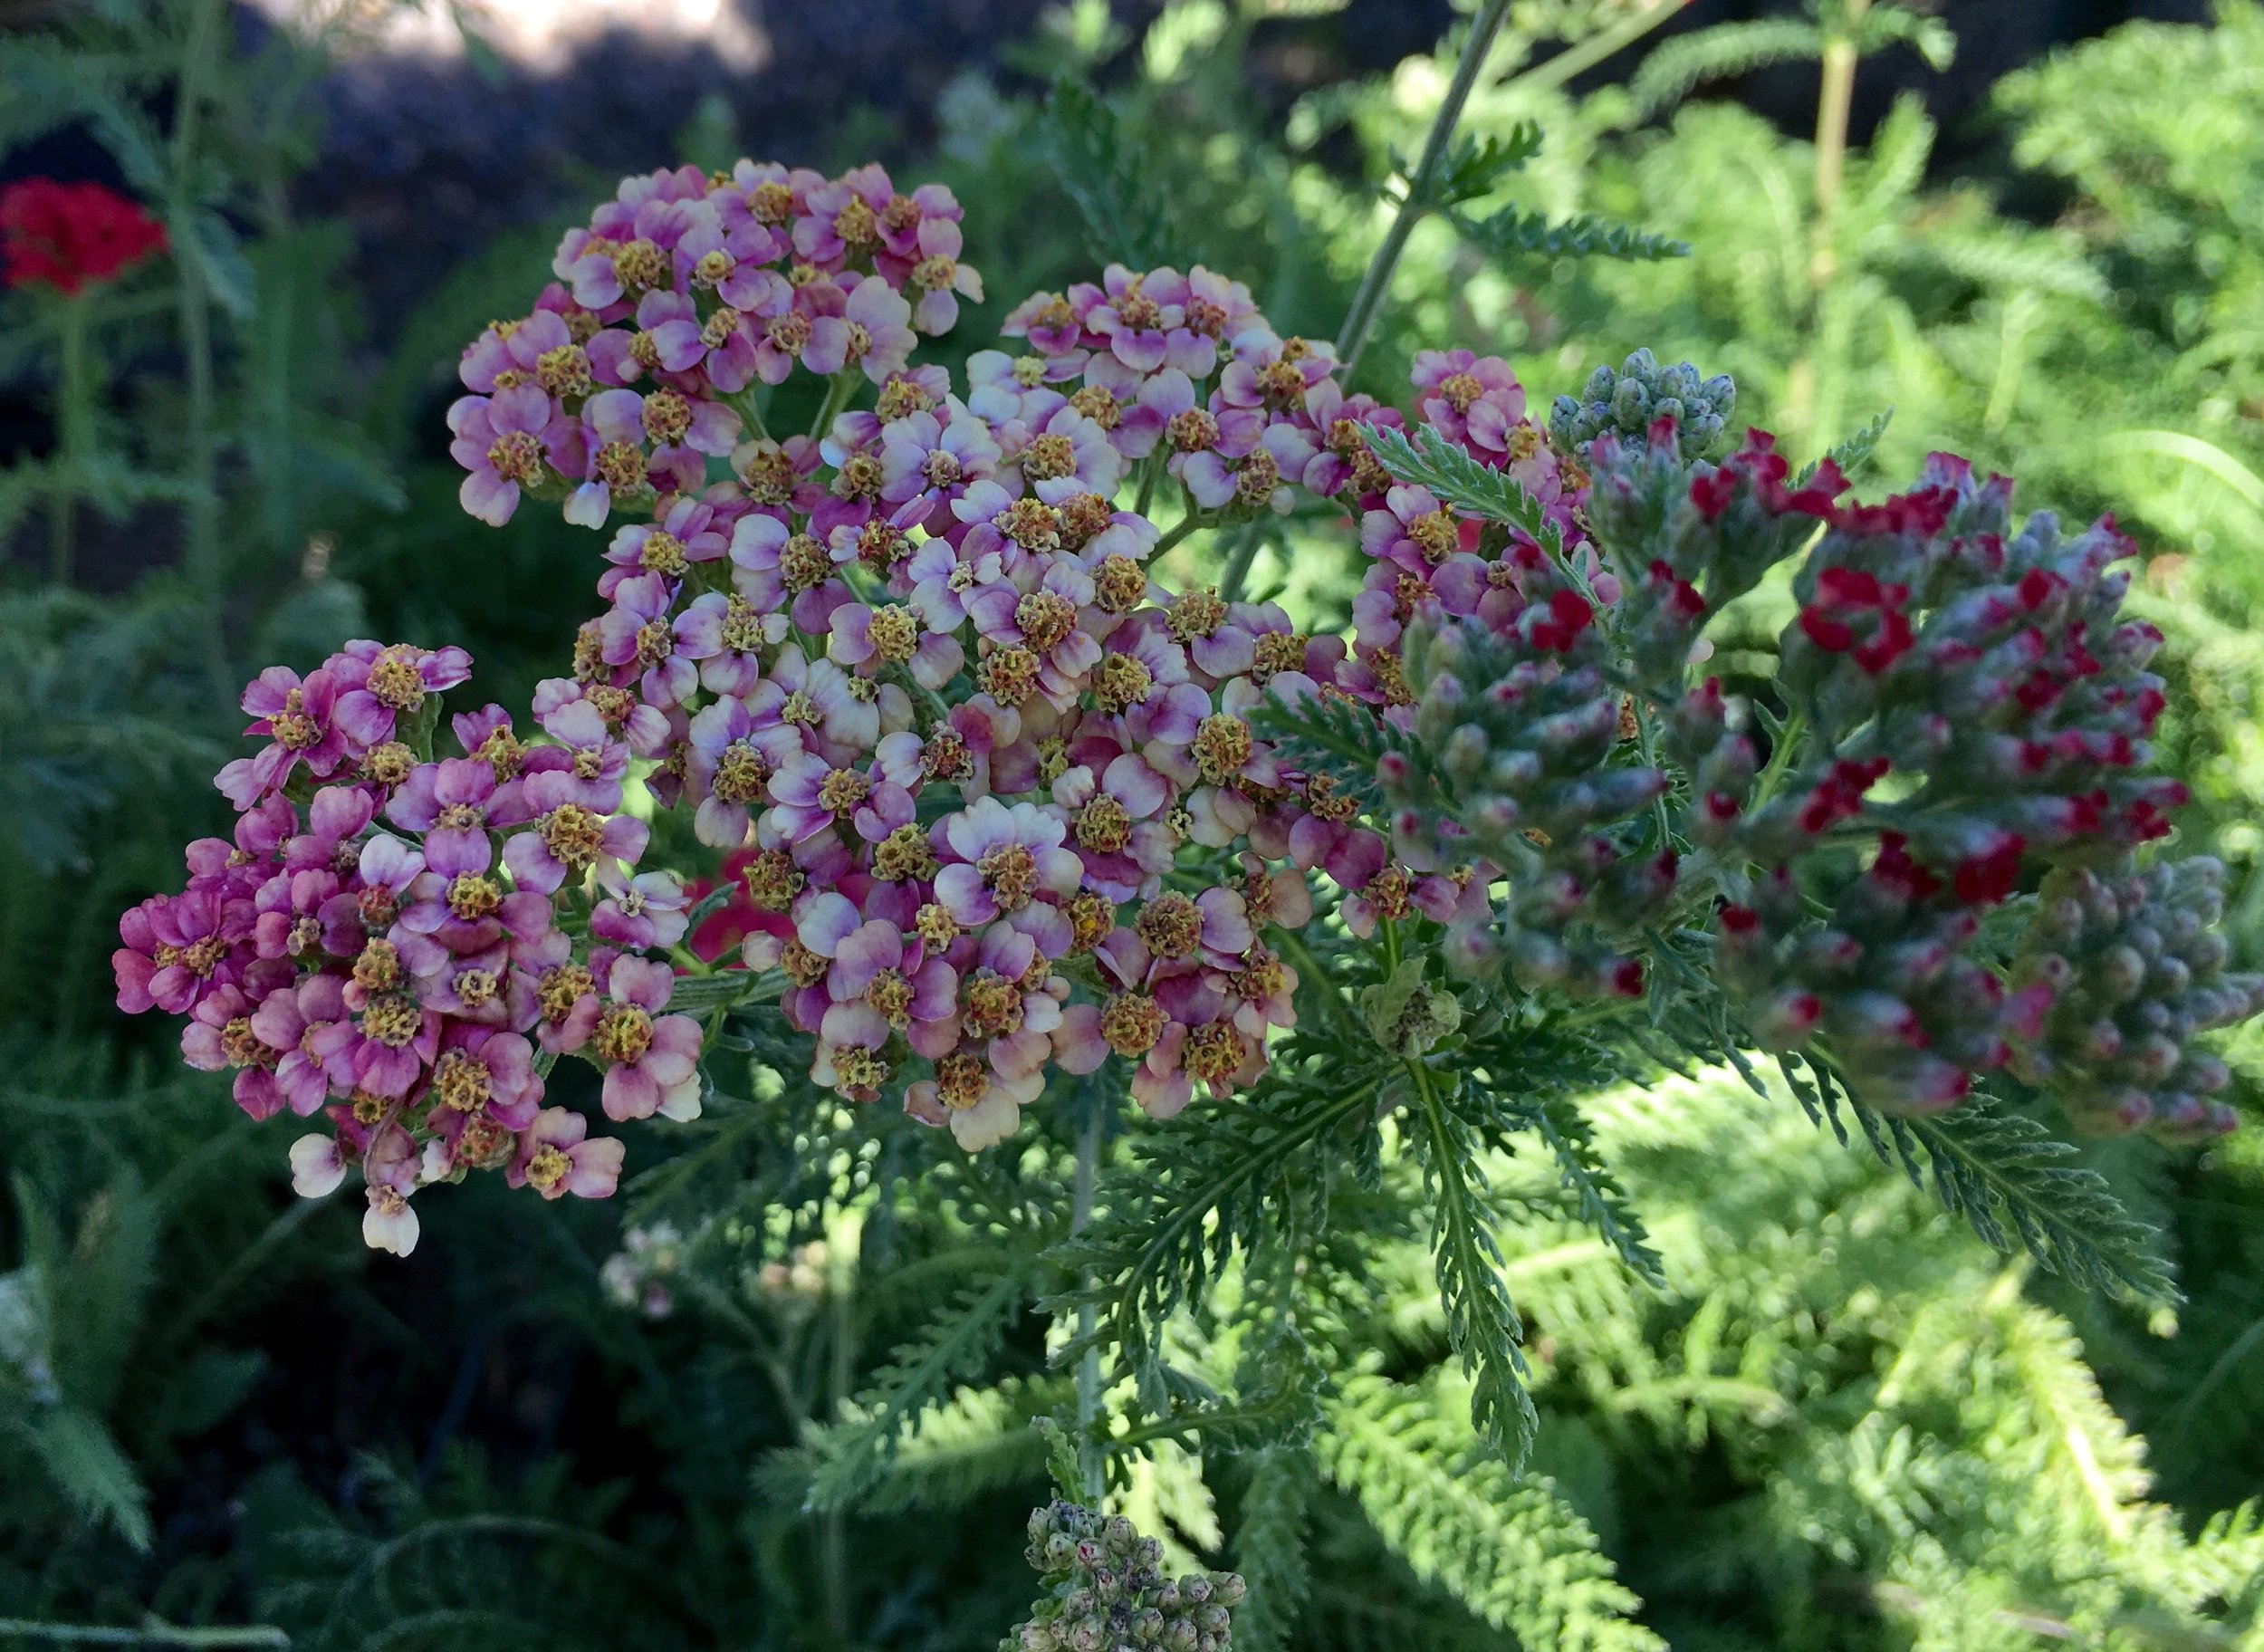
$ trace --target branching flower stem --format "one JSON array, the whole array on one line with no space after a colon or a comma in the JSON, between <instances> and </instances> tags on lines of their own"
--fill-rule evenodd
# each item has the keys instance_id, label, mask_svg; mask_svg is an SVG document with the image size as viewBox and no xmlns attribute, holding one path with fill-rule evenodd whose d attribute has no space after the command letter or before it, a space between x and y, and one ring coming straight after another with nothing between
<instances>
[{"instance_id":1,"label":"branching flower stem","mask_svg":"<svg viewBox=\"0 0 2264 1652\"><path fill-rule=\"evenodd\" d=\"M1077 1367L1077 1449L1086 1497L1096 1503L1105 1491L1104 1453L1094 1430L1099 1418L1102 1389L1099 1351L1091 1342L1097 1327L1097 1310L1089 1299L1078 1309L1077 1331L1087 1344ZM1071 1235L1081 1234L1091 1222L1104 1117L1098 1097L1084 1095L1078 1120L1077 1152L1072 1186Z\"/></svg>"},{"instance_id":2,"label":"branching flower stem","mask_svg":"<svg viewBox=\"0 0 2264 1652\"><path fill-rule=\"evenodd\" d=\"M1509 9L1508 0L1487 0L1472 24L1456 72L1438 110L1398 211L1357 287L1337 342L1337 355L1348 375L1370 335L1398 263L1415 224L1432 207L1431 190L1463 111Z\"/></svg>"}]
</instances>

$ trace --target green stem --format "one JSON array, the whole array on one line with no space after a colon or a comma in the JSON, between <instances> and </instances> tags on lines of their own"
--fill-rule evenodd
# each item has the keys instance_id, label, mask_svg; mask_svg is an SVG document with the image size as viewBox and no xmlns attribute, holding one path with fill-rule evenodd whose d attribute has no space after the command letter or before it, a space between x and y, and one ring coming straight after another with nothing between
<instances>
[{"instance_id":1,"label":"green stem","mask_svg":"<svg viewBox=\"0 0 2264 1652\"><path fill-rule=\"evenodd\" d=\"M1328 1009L1341 1031L1353 1037L1365 1038L1366 1032L1335 977L1297 932L1281 927L1274 932L1274 946L1298 967L1300 985L1310 984L1315 992L1321 994Z\"/></svg>"},{"instance_id":2,"label":"green stem","mask_svg":"<svg viewBox=\"0 0 2264 1652\"><path fill-rule=\"evenodd\" d=\"M1173 527L1163 534L1148 552L1151 565L1166 552L1197 530L1213 525L1204 512L1191 508Z\"/></svg>"},{"instance_id":3,"label":"green stem","mask_svg":"<svg viewBox=\"0 0 2264 1652\"><path fill-rule=\"evenodd\" d=\"M828 1622L835 1646L849 1644L848 1565L845 1512L838 1508L826 1513L823 1538ZM835 1411L838 1416L853 1393L855 1373L852 1307L847 1288L834 1291L830 1381Z\"/></svg>"},{"instance_id":4,"label":"green stem","mask_svg":"<svg viewBox=\"0 0 2264 1652\"><path fill-rule=\"evenodd\" d=\"M1636 13L1613 27L1581 41L1503 83L1502 91L1530 93L1552 90L1598 63L1655 28L1682 9L1688 0L1663 0Z\"/></svg>"},{"instance_id":5,"label":"green stem","mask_svg":"<svg viewBox=\"0 0 2264 1652\"><path fill-rule=\"evenodd\" d=\"M816 441L824 436L836 418L848 404L864 376L859 369L846 367L830 379L827 395L820 406L809 432L810 440Z\"/></svg>"},{"instance_id":6,"label":"green stem","mask_svg":"<svg viewBox=\"0 0 2264 1652\"><path fill-rule=\"evenodd\" d=\"M1398 211L1359 283L1337 342L1337 355L1348 378L1367 342L1382 307L1393 274L1416 222L1431 209L1430 192L1453 132L1509 8L1508 0L1487 0L1473 21L1454 74L1434 120Z\"/></svg>"},{"instance_id":7,"label":"green stem","mask_svg":"<svg viewBox=\"0 0 2264 1652\"><path fill-rule=\"evenodd\" d=\"M221 544L215 420L215 363L206 269L190 210L206 86L225 0L194 0L177 82L176 120L169 156L170 229L180 277L180 327L187 369L186 478L189 485L185 562L188 576L201 600L207 670L215 694L225 706L232 698L232 679L222 617L225 575Z\"/></svg>"},{"instance_id":8,"label":"green stem","mask_svg":"<svg viewBox=\"0 0 2264 1652\"><path fill-rule=\"evenodd\" d=\"M58 465L51 495L51 581L59 586L69 583L73 571L76 498L88 485L92 449L93 387L89 368L88 335L90 300L82 296L67 299L62 306L57 406Z\"/></svg>"},{"instance_id":9,"label":"green stem","mask_svg":"<svg viewBox=\"0 0 2264 1652\"><path fill-rule=\"evenodd\" d=\"M1818 379L1822 371L1836 369L1837 362L1819 361L1818 336L1839 272L1838 211L1845 174L1850 108L1858 55L1856 34L1871 0L1845 0L1843 14L1825 40L1814 141L1813 215L1808 270L1809 305L1806 323L1807 343L1788 374L1788 419L1803 443L1813 447L1820 428Z\"/></svg>"},{"instance_id":10,"label":"green stem","mask_svg":"<svg viewBox=\"0 0 2264 1652\"><path fill-rule=\"evenodd\" d=\"M310 1199L295 1198L293 1204L274 1218L253 1243L243 1249L227 1268L187 1307L168 1321L152 1344L160 1349L175 1345L217 1308L226 1302L238 1286L266 1261L269 1253L290 1237L302 1225L331 1205L327 1198Z\"/></svg>"},{"instance_id":11,"label":"green stem","mask_svg":"<svg viewBox=\"0 0 2264 1652\"><path fill-rule=\"evenodd\" d=\"M772 440L757 403L755 392L750 389L723 395L722 399L742 417L753 439L765 441Z\"/></svg>"},{"instance_id":12,"label":"green stem","mask_svg":"<svg viewBox=\"0 0 2264 1652\"><path fill-rule=\"evenodd\" d=\"M1230 604L1241 600L1250 571L1260 545L1260 535L1257 523L1247 524L1237 541L1223 575L1219 590L1222 600Z\"/></svg>"},{"instance_id":13,"label":"green stem","mask_svg":"<svg viewBox=\"0 0 2264 1652\"><path fill-rule=\"evenodd\" d=\"M1777 733L1776 742L1768 763L1757 781L1748 815L1758 812L1771 801L1790 767L1795 746L1805 732L1807 719L1803 710L1796 706L1790 709Z\"/></svg>"},{"instance_id":14,"label":"green stem","mask_svg":"<svg viewBox=\"0 0 2264 1652\"><path fill-rule=\"evenodd\" d=\"M204 1647L289 1647L291 1639L283 1629L271 1626L189 1628L168 1625L153 1620L137 1627L58 1624L0 1618L0 1638L26 1638L61 1644Z\"/></svg>"},{"instance_id":15,"label":"green stem","mask_svg":"<svg viewBox=\"0 0 2264 1652\"><path fill-rule=\"evenodd\" d=\"M1101 1371L1098 1347L1087 1346L1077 1369L1077 1449L1087 1503L1097 1505L1106 1489L1101 1444L1097 1436L1101 1395ZM1070 1234L1081 1234L1091 1222L1104 1117L1099 1099L1088 1090L1079 1117ZM1097 1307L1088 1300L1078 1310L1078 1334L1089 1343L1097 1329Z\"/></svg>"}]
</instances>

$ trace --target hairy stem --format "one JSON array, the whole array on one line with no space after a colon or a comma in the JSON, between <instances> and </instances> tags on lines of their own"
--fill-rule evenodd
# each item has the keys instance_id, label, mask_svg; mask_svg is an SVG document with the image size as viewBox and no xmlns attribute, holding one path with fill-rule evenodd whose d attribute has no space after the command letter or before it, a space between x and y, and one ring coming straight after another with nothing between
<instances>
[{"instance_id":1,"label":"hairy stem","mask_svg":"<svg viewBox=\"0 0 2264 1652\"><path fill-rule=\"evenodd\" d=\"M0 1637L57 1644L198 1647L289 1647L291 1638L282 1628L270 1626L221 1626L200 1628L172 1626L152 1619L140 1626L120 1627L52 1623L0 1618Z\"/></svg>"},{"instance_id":2,"label":"hairy stem","mask_svg":"<svg viewBox=\"0 0 2264 1652\"><path fill-rule=\"evenodd\" d=\"M88 334L89 300L72 296L62 306L57 406L57 465L50 495L51 530L50 580L58 586L69 583L72 571L77 499L87 485L92 447L93 389L89 370Z\"/></svg>"},{"instance_id":3,"label":"hairy stem","mask_svg":"<svg viewBox=\"0 0 2264 1652\"><path fill-rule=\"evenodd\" d=\"M1337 355L1348 376L1370 335L1396 267L1415 225L1433 206L1430 196L1437 172L1466 103L1509 8L1508 0L1487 0L1473 21L1454 75L1434 120L1398 211L1359 283L1337 342Z\"/></svg>"},{"instance_id":4,"label":"hairy stem","mask_svg":"<svg viewBox=\"0 0 2264 1652\"><path fill-rule=\"evenodd\" d=\"M181 341L186 360L187 399L186 427L182 435L187 484L186 569L201 602L207 670L216 696L225 706L234 696L222 613L225 581L217 488L214 345L205 260L190 212L206 86L224 10L223 0L194 0L177 82L176 122L170 147L170 236L179 255Z\"/></svg>"},{"instance_id":5,"label":"hairy stem","mask_svg":"<svg viewBox=\"0 0 2264 1652\"><path fill-rule=\"evenodd\" d=\"M721 399L741 416L752 439L765 441L772 439L757 403L755 390L743 389L736 392L724 394Z\"/></svg>"},{"instance_id":6,"label":"hairy stem","mask_svg":"<svg viewBox=\"0 0 2264 1652\"><path fill-rule=\"evenodd\" d=\"M1097 1346L1087 1346L1077 1368L1077 1448L1086 1500L1097 1503L1106 1488L1100 1445L1093 1434L1100 1413L1101 1380L1099 1354ZM1078 1124L1077 1152L1072 1187L1071 1235L1082 1233L1091 1222L1104 1114L1097 1096L1088 1093L1082 1100ZM1097 1329L1097 1309L1089 1300L1078 1307L1078 1336L1089 1342Z\"/></svg>"},{"instance_id":7,"label":"hairy stem","mask_svg":"<svg viewBox=\"0 0 2264 1652\"><path fill-rule=\"evenodd\" d=\"M1223 574L1219 590L1221 599L1231 605L1242 599L1250 571L1259 548L1261 536L1256 523L1246 525L1238 538Z\"/></svg>"},{"instance_id":8,"label":"hairy stem","mask_svg":"<svg viewBox=\"0 0 2264 1652\"><path fill-rule=\"evenodd\" d=\"M1825 427L1821 415L1818 379L1836 370L1836 361L1822 359L1819 344L1839 272L1838 211L1845 175L1849 114L1858 53L1856 33L1871 0L1845 0L1843 14L1825 37L1814 143L1813 215L1808 276L1810 300L1806 344L1788 376L1788 415L1803 441L1813 447Z\"/></svg>"},{"instance_id":9,"label":"hairy stem","mask_svg":"<svg viewBox=\"0 0 2264 1652\"><path fill-rule=\"evenodd\" d=\"M1554 89L1600 62L1661 24L1682 9L1688 0L1656 0L1655 4L1636 12L1612 27L1574 43L1544 62L1504 82L1503 91L1534 92Z\"/></svg>"},{"instance_id":10,"label":"hairy stem","mask_svg":"<svg viewBox=\"0 0 2264 1652\"><path fill-rule=\"evenodd\" d=\"M1206 514L1197 509L1190 508L1174 526L1164 533L1149 552L1150 564L1193 533L1214 524Z\"/></svg>"},{"instance_id":11,"label":"hairy stem","mask_svg":"<svg viewBox=\"0 0 2264 1652\"><path fill-rule=\"evenodd\" d=\"M828 392L816 415L808 434L812 441L818 440L827 433L837 416L847 407L863 376L860 370L849 365L834 375L829 385Z\"/></svg>"},{"instance_id":12,"label":"hairy stem","mask_svg":"<svg viewBox=\"0 0 2264 1652\"><path fill-rule=\"evenodd\" d=\"M831 1298L830 1395L834 1413L839 1416L855 1391L857 1340L854 1292L859 1274L859 1255L836 1234L829 1232L830 1294ZM838 1508L826 1513L821 1535L823 1580L827 1622L834 1646L850 1645L849 1570L845 1511Z\"/></svg>"}]
</instances>

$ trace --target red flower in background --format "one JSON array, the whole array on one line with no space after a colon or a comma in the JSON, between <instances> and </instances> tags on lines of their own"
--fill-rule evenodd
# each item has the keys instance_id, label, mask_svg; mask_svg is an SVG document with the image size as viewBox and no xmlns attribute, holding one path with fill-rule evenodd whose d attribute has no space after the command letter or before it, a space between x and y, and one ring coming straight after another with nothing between
<instances>
[{"instance_id":1,"label":"red flower in background","mask_svg":"<svg viewBox=\"0 0 2264 1652\"><path fill-rule=\"evenodd\" d=\"M12 289L42 284L73 296L89 284L107 282L168 245L164 226L136 202L98 183L63 183L51 178L32 178L0 187L0 281Z\"/></svg>"},{"instance_id":2,"label":"red flower in background","mask_svg":"<svg viewBox=\"0 0 2264 1652\"><path fill-rule=\"evenodd\" d=\"M733 897L702 920L691 933L686 943L695 956L712 965L728 957L733 961L725 967L738 967L736 956L744 938L759 931L785 937L794 934L794 925L782 913L759 909L750 898L743 874L756 857L754 850L740 848L721 858L718 879L692 879L686 882L686 894L694 907L724 884L733 887Z\"/></svg>"}]
</instances>

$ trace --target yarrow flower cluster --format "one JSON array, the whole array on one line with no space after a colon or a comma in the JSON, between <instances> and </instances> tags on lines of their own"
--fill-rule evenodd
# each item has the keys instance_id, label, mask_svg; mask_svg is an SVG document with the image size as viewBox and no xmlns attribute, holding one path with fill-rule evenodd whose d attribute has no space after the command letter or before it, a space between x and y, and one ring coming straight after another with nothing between
<instances>
[{"instance_id":1,"label":"yarrow flower cluster","mask_svg":"<svg viewBox=\"0 0 2264 1652\"><path fill-rule=\"evenodd\" d=\"M883 385L903 373L918 334L948 331L962 299L983 296L978 272L960 262L962 207L941 185L899 195L879 166L859 168L839 178L742 160L731 173L709 175L692 166L628 179L584 227L567 233L552 265L560 283L546 290L529 316L492 325L465 355L460 378L471 392L450 409L455 455L467 470L461 500L470 514L497 525L510 519L524 493L562 496L568 521L601 528L612 512L702 489L708 458L733 455L746 435L749 389L779 384L798 370L826 377L848 373ZM806 464L773 447L737 457L791 495Z\"/></svg>"},{"instance_id":2,"label":"yarrow flower cluster","mask_svg":"<svg viewBox=\"0 0 2264 1652\"><path fill-rule=\"evenodd\" d=\"M1163 1547L1121 1515L1106 1517L1080 1504L1059 1500L1031 1513L1026 1560L1050 1590L1003 1644L1021 1652L1116 1652L1119 1648L1153 1647L1175 1652L1227 1652L1232 1644L1231 1611L1247 1594L1246 1583L1238 1573L1205 1571L1168 1579L1162 1570Z\"/></svg>"},{"instance_id":3,"label":"yarrow flower cluster","mask_svg":"<svg viewBox=\"0 0 2264 1652\"><path fill-rule=\"evenodd\" d=\"M1276 332L1242 284L1204 269L1127 269L1019 303L961 382L913 351L979 294L949 191L745 163L633 178L559 249L555 286L467 347L451 420L467 511L500 523L532 493L593 528L624 514L591 565L598 602L522 735L497 706L453 718L458 756L433 754L440 695L468 677L464 653L353 643L310 673L264 672L244 698L260 747L218 778L243 815L234 841L192 845L188 888L126 915L120 1004L188 1015L191 1062L234 1069L242 1106L331 1120L293 1151L303 1191L361 1171L372 1243L408 1247L418 1188L486 1168L550 1196L611 1192L623 1149L543 1097L550 1061L571 1052L600 1067L609 1119L696 1113L703 1027L682 1011L677 967L766 984L809 1049L812 1083L856 1104L888 1101L974 1149L1005 1138L1052 1076L1127 1062L1132 1096L1153 1117L1253 1084L1296 1012L1284 942L1327 899L1353 936L1428 919L1464 972L1506 967L1526 988L1628 998L1648 992L1660 935L1694 932L1712 904L1720 981L1762 1046L1828 1052L1859 1097L1896 1109L1947 1105L1991 1069L2080 1071L2106 1101L2079 1110L2193 1132L2206 1062L2128 1061L2066 1029L2092 953L2026 965L2017 984L1978 949L1981 914L2012 897L2035 863L2106 868L2164 831L2182 789L2143 773L2162 690L2144 667L2158 635L2119 616L2122 542L2105 525L2066 540L2044 515L2010 533L2007 485L1940 459L1912 495L1855 506L1831 466L1797 481L1760 434L1717 466L1686 460L1674 418L1726 417L1728 387L1639 358L1549 440L1506 362L1456 350L1419 354L1408 412L1343 390L1330 348ZM1304 633L1279 605L1166 583L1154 562L1189 531L1252 524L1303 498L1337 508L1367 558L1349 639ZM1697 666L1712 616L1802 553L1773 733ZM2224 1018L2246 988L2185 989L2206 968L2189 900L2162 938L2100 942L2146 960L2120 1032L2182 1040ZM677 875L639 868L648 828L622 806L634 783L716 854L730 898L695 931ZM1415 969L1362 1004L1379 1045L1409 1057L1453 1036L1460 1014ZM820 412L808 434L772 435L763 416L797 376ZM1349 768L1299 732L1331 718L1382 760Z\"/></svg>"},{"instance_id":4,"label":"yarrow flower cluster","mask_svg":"<svg viewBox=\"0 0 2264 1652\"><path fill-rule=\"evenodd\" d=\"M226 766L217 783L241 812L233 838L190 844L187 888L145 900L123 916L114 964L120 1008L187 1015L183 1053L192 1067L235 1072L235 1100L253 1118L322 1116L329 1130L302 1137L290 1151L296 1188L308 1197L328 1194L356 1168L366 1188L365 1238L407 1254L420 1225L408 1200L424 1186L491 1170L548 1198L610 1195L623 1162L621 1141L590 1137L580 1113L544 1104L544 1072L559 1052L584 1052L605 1068L604 1109L611 1119L697 1113L699 1027L666 1012L675 985L671 966L638 955L682 936L685 899L670 874L628 875L648 838L644 823L619 812L626 753L601 737L587 743L580 700L545 714L543 744L523 743L499 706L453 718L458 756L430 756L443 693L469 678L464 651L352 642L305 676L274 667L250 684L242 701L260 750Z\"/></svg>"},{"instance_id":5,"label":"yarrow flower cluster","mask_svg":"<svg viewBox=\"0 0 2264 1652\"><path fill-rule=\"evenodd\" d=\"M602 435L589 410L630 380L671 397L667 421L731 449L728 480L646 443L639 491L614 489L600 503L648 502L649 517L616 531L597 587L609 609L581 629L571 693L595 703L666 801L689 806L699 840L737 856L752 920L743 961L785 975L784 1018L814 1039L813 1081L856 1102L901 1095L907 1110L976 1148L1008 1135L1051 1072L1129 1061L1135 1098L1156 1117L1257 1078L1273 1030L1291 1024L1295 975L1263 932L1311 916L1309 869L1336 880L1355 928L1464 900L1469 879L1414 877L1327 783L1281 765L1250 721L1262 703L1327 694L1382 707L1403 697L1396 628L1419 602L1473 614L1514 602L1518 569L1425 492L1394 486L1365 437L1405 417L1338 388L1330 348L1275 333L1242 284L1204 269L1129 271L1023 301L1002 327L1022 349L977 351L964 384L910 358L904 295L924 293L913 325L947 323L942 273L967 290L953 200L940 189L901 196L872 168L836 183L745 163L727 178L674 172L636 180L561 248L555 287L526 321L493 327L467 353L457 428L469 509L516 503L491 454L509 428L564 455ZM1377 560L1357 648L1299 632L1281 608L1163 586L1146 566L1159 530L1119 495L1175 495L1187 527L1245 521L1316 495L1348 510ZM1578 481L1560 473L1504 363L1437 351L1417 363L1417 396L1479 461L1507 468L1569 523ZM875 405L840 411L811 437L767 434L747 389L801 373L829 379L828 409L869 379ZM811 318L796 351L743 356L755 315ZM564 464L570 517L601 521L596 493Z\"/></svg>"},{"instance_id":6,"label":"yarrow flower cluster","mask_svg":"<svg viewBox=\"0 0 2264 1652\"><path fill-rule=\"evenodd\" d=\"M74 297L89 286L107 283L168 246L166 228L136 202L101 184L32 178L0 187L0 283L11 288L43 287Z\"/></svg>"}]
</instances>

